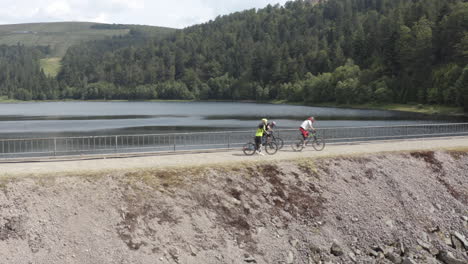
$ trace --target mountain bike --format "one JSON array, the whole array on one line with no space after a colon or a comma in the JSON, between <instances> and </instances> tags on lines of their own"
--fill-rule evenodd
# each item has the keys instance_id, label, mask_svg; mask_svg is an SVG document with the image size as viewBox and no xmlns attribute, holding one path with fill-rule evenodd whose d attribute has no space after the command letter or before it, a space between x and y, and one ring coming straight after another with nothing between
<instances>
[{"instance_id":1,"label":"mountain bike","mask_svg":"<svg viewBox=\"0 0 468 264\"><path fill-rule=\"evenodd\" d=\"M295 140L292 145L293 150L298 152L303 150L304 146L311 146L317 151L322 151L325 147L325 140L321 137L317 136L317 135L316 131L312 131L309 135L305 140L305 142L301 134L297 140Z\"/></svg>"},{"instance_id":2,"label":"mountain bike","mask_svg":"<svg viewBox=\"0 0 468 264\"><path fill-rule=\"evenodd\" d=\"M261 147L264 147L265 151L268 155L275 155L278 150L278 144L270 140L265 140L268 142L263 143ZM255 154L256 148L256 144L253 142L248 142L243 146L243 150L244 154L250 156Z\"/></svg>"}]
</instances>

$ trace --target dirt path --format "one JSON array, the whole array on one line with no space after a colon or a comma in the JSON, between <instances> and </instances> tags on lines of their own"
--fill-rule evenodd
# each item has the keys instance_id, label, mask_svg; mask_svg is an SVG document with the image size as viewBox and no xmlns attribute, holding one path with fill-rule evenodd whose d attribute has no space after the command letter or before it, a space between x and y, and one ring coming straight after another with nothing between
<instances>
[{"instance_id":1,"label":"dirt path","mask_svg":"<svg viewBox=\"0 0 468 264\"><path fill-rule=\"evenodd\" d=\"M117 158L102 158L82 160L54 160L16 163L0 162L0 177L5 176L33 175L46 174L73 174L90 173L103 171L126 170L132 170L152 168L178 167L185 166L196 166L233 163L239 162L262 161L272 160L276 161L312 157L325 157L329 156L363 154L400 151L452 149L459 148L468 148L468 137L457 137L453 138L422 139L414 140L359 143L343 145L328 145L323 152L314 152L311 148L306 149L302 152L293 152L289 146L285 146L284 150L279 152L273 156L245 156L240 150L225 152L217 152L178 154L170 154L150 156Z\"/></svg>"}]
</instances>

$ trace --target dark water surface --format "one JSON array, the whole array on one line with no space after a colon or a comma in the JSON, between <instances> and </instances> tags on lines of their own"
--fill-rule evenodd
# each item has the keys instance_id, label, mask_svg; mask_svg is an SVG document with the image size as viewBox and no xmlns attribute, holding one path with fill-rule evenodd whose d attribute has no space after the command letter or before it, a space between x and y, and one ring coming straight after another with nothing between
<instances>
[{"instance_id":1,"label":"dark water surface","mask_svg":"<svg viewBox=\"0 0 468 264\"><path fill-rule=\"evenodd\" d=\"M14 103L0 104L0 138L46 137L84 135L114 135L168 133L176 131L186 132L194 131L235 130L245 130L254 129L260 119L264 117L277 121L279 128L297 128L303 120L309 116L315 116L318 120L317 127L348 127L375 126L465 121L466 120L392 111L346 109L302 106L247 103L212 102L36 102L32 103Z\"/></svg>"}]
</instances>

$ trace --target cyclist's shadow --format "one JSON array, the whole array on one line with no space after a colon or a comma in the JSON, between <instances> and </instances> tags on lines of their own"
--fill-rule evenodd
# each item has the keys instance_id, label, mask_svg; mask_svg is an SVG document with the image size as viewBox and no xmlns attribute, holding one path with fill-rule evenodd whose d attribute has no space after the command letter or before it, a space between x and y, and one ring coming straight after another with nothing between
<instances>
[{"instance_id":1,"label":"cyclist's shadow","mask_svg":"<svg viewBox=\"0 0 468 264\"><path fill-rule=\"evenodd\" d=\"M281 152L279 151L283 152L298 152L291 149L282 149L280 150L278 151Z\"/></svg>"},{"instance_id":2,"label":"cyclist's shadow","mask_svg":"<svg viewBox=\"0 0 468 264\"><path fill-rule=\"evenodd\" d=\"M279 151L275 154L279 154L283 152L288 153L292 153L297 152L299 151L295 151L291 149L286 149L282 148L284 149L278 150ZM249 156L241 153L233 153L232 156L234 156L238 157L243 156L247 157ZM254 155L256 154L252 155L252 156L256 156ZM266 155L264 156L269 156L267 155Z\"/></svg>"}]
</instances>

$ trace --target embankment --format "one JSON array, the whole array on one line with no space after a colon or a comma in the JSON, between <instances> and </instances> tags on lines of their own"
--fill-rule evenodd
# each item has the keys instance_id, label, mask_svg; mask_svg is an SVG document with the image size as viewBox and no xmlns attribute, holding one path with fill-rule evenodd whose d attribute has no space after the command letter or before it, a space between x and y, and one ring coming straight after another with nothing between
<instances>
[{"instance_id":1,"label":"embankment","mask_svg":"<svg viewBox=\"0 0 468 264\"><path fill-rule=\"evenodd\" d=\"M263 161L259 163L240 163L227 166L195 167L100 174L4 178L0 179L0 263L240 263L403 263L467 263L468 211L468 153L461 151L421 152L371 154L345 157L311 158L294 161Z\"/></svg>"}]
</instances>

